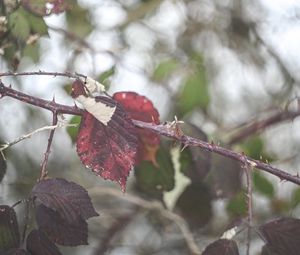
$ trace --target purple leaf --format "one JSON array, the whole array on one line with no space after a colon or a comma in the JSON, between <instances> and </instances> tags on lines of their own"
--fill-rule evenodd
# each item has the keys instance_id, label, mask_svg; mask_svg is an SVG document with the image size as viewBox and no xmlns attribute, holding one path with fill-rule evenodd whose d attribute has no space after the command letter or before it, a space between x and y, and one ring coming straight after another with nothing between
<instances>
[{"instance_id":1,"label":"purple leaf","mask_svg":"<svg viewBox=\"0 0 300 255\"><path fill-rule=\"evenodd\" d=\"M86 221L80 218L76 221L69 223L60 217L58 213L48 208L43 205L39 205L37 209L36 214L36 220L40 230L44 232L52 242L62 245L68 246L87 245L88 230Z\"/></svg>"},{"instance_id":2,"label":"purple leaf","mask_svg":"<svg viewBox=\"0 0 300 255\"><path fill-rule=\"evenodd\" d=\"M43 180L38 183L33 187L32 194L33 197L36 197L36 200L41 203L45 206L57 212L63 219L68 221L68 223L76 222L80 219L78 218L87 219L94 216L98 216L98 214L93 207L89 196L86 190L78 184L64 180L64 179L57 178L55 179L51 179Z\"/></svg>"},{"instance_id":3,"label":"purple leaf","mask_svg":"<svg viewBox=\"0 0 300 255\"><path fill-rule=\"evenodd\" d=\"M300 248L300 220L293 218L278 218L280 219L273 220L267 223L260 226L259 230L267 244L269 249L273 252L279 255L289 254L290 255L295 255L299 254Z\"/></svg>"},{"instance_id":4,"label":"purple leaf","mask_svg":"<svg viewBox=\"0 0 300 255\"><path fill-rule=\"evenodd\" d=\"M204 251L202 255L239 255L239 253L237 245L235 241L234 240L224 239L220 239L208 245Z\"/></svg>"},{"instance_id":5,"label":"purple leaf","mask_svg":"<svg viewBox=\"0 0 300 255\"><path fill-rule=\"evenodd\" d=\"M20 241L20 237L16 215L16 214L13 208L7 205L0 205L0 253L8 250L12 248L16 248L19 247Z\"/></svg>"},{"instance_id":6,"label":"purple leaf","mask_svg":"<svg viewBox=\"0 0 300 255\"><path fill-rule=\"evenodd\" d=\"M42 231L35 229L31 231L27 237L26 243L26 247L29 252L33 255L62 255L55 244L51 242L48 238Z\"/></svg>"}]
</instances>

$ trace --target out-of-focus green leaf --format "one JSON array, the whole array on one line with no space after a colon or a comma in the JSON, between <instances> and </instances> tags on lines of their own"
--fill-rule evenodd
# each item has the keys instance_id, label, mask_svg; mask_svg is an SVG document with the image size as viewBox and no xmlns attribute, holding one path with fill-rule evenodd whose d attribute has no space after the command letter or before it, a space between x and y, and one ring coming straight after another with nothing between
<instances>
[{"instance_id":1,"label":"out-of-focus green leaf","mask_svg":"<svg viewBox=\"0 0 300 255\"><path fill-rule=\"evenodd\" d=\"M211 163L211 167L206 179L211 189L211 193L217 198L230 198L234 196L241 191L241 167L240 163L235 160L218 155L214 154L213 153Z\"/></svg>"},{"instance_id":2,"label":"out-of-focus green leaf","mask_svg":"<svg viewBox=\"0 0 300 255\"><path fill-rule=\"evenodd\" d=\"M260 173L256 171L254 171L252 176L253 178L254 189L258 192L266 196L271 198L274 197L274 188L272 182L270 181Z\"/></svg>"},{"instance_id":3,"label":"out-of-focus green leaf","mask_svg":"<svg viewBox=\"0 0 300 255\"><path fill-rule=\"evenodd\" d=\"M228 201L226 208L229 214L233 215L234 216L243 216L247 214L247 204L245 191L241 191Z\"/></svg>"},{"instance_id":4,"label":"out-of-focus green leaf","mask_svg":"<svg viewBox=\"0 0 300 255\"><path fill-rule=\"evenodd\" d=\"M68 30L78 36L83 37L87 36L92 30L93 28L90 21L90 15L88 9L86 9L77 4L72 0L72 1L69 0L71 8L69 8L66 12L66 21L67 19Z\"/></svg>"},{"instance_id":5,"label":"out-of-focus green leaf","mask_svg":"<svg viewBox=\"0 0 300 255\"><path fill-rule=\"evenodd\" d=\"M296 188L293 192L291 200L291 207L294 208L299 205L300 201L300 188Z\"/></svg>"},{"instance_id":6,"label":"out-of-focus green leaf","mask_svg":"<svg viewBox=\"0 0 300 255\"><path fill-rule=\"evenodd\" d=\"M188 186L178 199L176 204L176 208L180 210L180 214L184 217L189 224L191 228L199 229L208 223L212 216L212 208L211 204L212 200L212 196L211 196L208 188L204 184L198 183L196 184L192 184Z\"/></svg>"},{"instance_id":7,"label":"out-of-focus green leaf","mask_svg":"<svg viewBox=\"0 0 300 255\"><path fill-rule=\"evenodd\" d=\"M77 136L79 128L79 126L81 120L81 116L73 116L69 122L69 124L77 124L78 126L73 126L67 127L67 132L69 135L73 143L77 142L76 141Z\"/></svg>"},{"instance_id":8,"label":"out-of-focus green leaf","mask_svg":"<svg viewBox=\"0 0 300 255\"><path fill-rule=\"evenodd\" d=\"M9 27L13 36L24 41L29 37L30 33L30 25L28 19L25 17L24 12L22 9L20 9L14 12L9 15L8 20Z\"/></svg>"},{"instance_id":9,"label":"out-of-focus green leaf","mask_svg":"<svg viewBox=\"0 0 300 255\"><path fill-rule=\"evenodd\" d=\"M72 88L72 84L67 84L63 86L63 90L69 95L70 95Z\"/></svg>"},{"instance_id":10,"label":"out-of-focus green leaf","mask_svg":"<svg viewBox=\"0 0 300 255\"><path fill-rule=\"evenodd\" d=\"M158 82L162 81L166 79L176 70L178 66L178 62L174 59L168 59L158 64L153 73L153 77L152 75L153 80L157 81Z\"/></svg>"},{"instance_id":11,"label":"out-of-focus green leaf","mask_svg":"<svg viewBox=\"0 0 300 255\"><path fill-rule=\"evenodd\" d=\"M104 85L105 85L106 89L107 88L109 84L108 83L108 79L115 74L115 66L112 67L106 71L104 71L104 72L100 74L99 78L97 80Z\"/></svg>"},{"instance_id":12,"label":"out-of-focus green leaf","mask_svg":"<svg viewBox=\"0 0 300 255\"><path fill-rule=\"evenodd\" d=\"M180 156L181 172L190 178L193 183L198 183L203 181L210 169L211 165L211 153L200 149L196 147L188 147L181 152ZM189 123L185 123L183 130L185 134L201 139L203 141L207 141L207 137L205 133L199 128Z\"/></svg>"},{"instance_id":13,"label":"out-of-focus green leaf","mask_svg":"<svg viewBox=\"0 0 300 255\"><path fill-rule=\"evenodd\" d=\"M35 42L37 43L26 45L26 46L23 51L23 56L29 57L34 63L37 63L40 59L40 46L38 42Z\"/></svg>"},{"instance_id":14,"label":"out-of-focus green leaf","mask_svg":"<svg viewBox=\"0 0 300 255\"><path fill-rule=\"evenodd\" d=\"M264 144L262 139L258 136L253 136L249 138L241 145L241 146L244 153L250 157L254 159L261 160L261 159L266 160L269 162L273 161L273 158L269 155L264 152Z\"/></svg>"},{"instance_id":15,"label":"out-of-focus green leaf","mask_svg":"<svg viewBox=\"0 0 300 255\"><path fill-rule=\"evenodd\" d=\"M0 151L0 182L1 182L6 172L6 169L7 165L5 159L4 159L2 154ZM1 140L0 143L1 145Z\"/></svg>"},{"instance_id":16,"label":"out-of-focus green leaf","mask_svg":"<svg viewBox=\"0 0 300 255\"><path fill-rule=\"evenodd\" d=\"M179 100L179 106L181 114L184 115L192 111L197 107L204 108L204 109L208 106L209 102L209 96L207 84L205 76L205 69L202 67L192 73L186 80L181 94Z\"/></svg>"},{"instance_id":17,"label":"out-of-focus green leaf","mask_svg":"<svg viewBox=\"0 0 300 255\"><path fill-rule=\"evenodd\" d=\"M163 191L169 191L173 189L174 185L174 170L170 156L169 152L161 145L159 150L158 150L156 159L159 167L154 166L152 162L147 161L143 161L140 165L135 168L135 175L138 188L142 191L148 194L156 197L161 195Z\"/></svg>"},{"instance_id":18,"label":"out-of-focus green leaf","mask_svg":"<svg viewBox=\"0 0 300 255\"><path fill-rule=\"evenodd\" d=\"M31 31L34 33L38 33L40 35L48 35L48 28L43 18L41 17L35 16L31 14L27 13L27 15L26 16L30 25Z\"/></svg>"}]
</instances>

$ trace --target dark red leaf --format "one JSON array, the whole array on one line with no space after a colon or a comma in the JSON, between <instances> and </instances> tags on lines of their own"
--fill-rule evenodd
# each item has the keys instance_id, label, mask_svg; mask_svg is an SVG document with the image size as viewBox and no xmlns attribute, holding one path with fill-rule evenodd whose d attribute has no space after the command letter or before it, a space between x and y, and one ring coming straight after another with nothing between
<instances>
[{"instance_id":1,"label":"dark red leaf","mask_svg":"<svg viewBox=\"0 0 300 255\"><path fill-rule=\"evenodd\" d=\"M281 218L269 222L265 224L261 225L259 229L262 235L268 246L268 248L279 255L289 254L290 255L295 255L299 254L300 248L300 220L293 218Z\"/></svg>"},{"instance_id":2,"label":"dark red leaf","mask_svg":"<svg viewBox=\"0 0 300 255\"><path fill-rule=\"evenodd\" d=\"M203 255L239 255L239 253L237 245L235 241L233 240L224 239L220 239L216 241L207 246L203 253Z\"/></svg>"},{"instance_id":3,"label":"dark red leaf","mask_svg":"<svg viewBox=\"0 0 300 255\"><path fill-rule=\"evenodd\" d=\"M17 248L13 248L15 249L11 249L4 254L6 255L31 255L30 253L23 249Z\"/></svg>"},{"instance_id":4,"label":"dark red leaf","mask_svg":"<svg viewBox=\"0 0 300 255\"><path fill-rule=\"evenodd\" d=\"M89 196L86 190L78 184L64 180L64 179L57 178L55 179L51 179L43 180L39 182L33 187L32 194L33 197L36 197L37 201L41 203L47 207L59 213L60 216L69 223L77 222L80 219L78 218L87 219L94 216L98 216L98 214L93 207Z\"/></svg>"},{"instance_id":5,"label":"dark red leaf","mask_svg":"<svg viewBox=\"0 0 300 255\"><path fill-rule=\"evenodd\" d=\"M53 242L51 242L48 238L42 231L35 229L31 231L27 237L26 243L26 247L29 252L33 255L62 255L61 253Z\"/></svg>"},{"instance_id":6,"label":"dark red leaf","mask_svg":"<svg viewBox=\"0 0 300 255\"><path fill-rule=\"evenodd\" d=\"M12 248L16 248L19 247L20 240L20 236L18 226L17 217L16 219L16 214L13 208L7 205L0 205L0 253Z\"/></svg>"},{"instance_id":7,"label":"dark red leaf","mask_svg":"<svg viewBox=\"0 0 300 255\"><path fill-rule=\"evenodd\" d=\"M83 115L82 118L77 139L77 152L83 164L105 179L109 179L119 183L123 191L125 190L127 177L134 165L137 147L137 141L136 130L130 118L121 105L109 98L100 96L95 98L95 101L110 107L115 107L115 110L111 118L106 125L96 119L93 115L86 111Z\"/></svg>"},{"instance_id":8,"label":"dark red leaf","mask_svg":"<svg viewBox=\"0 0 300 255\"><path fill-rule=\"evenodd\" d=\"M42 205L39 205L36 212L36 220L40 230L42 230L48 237L51 241L57 244L69 246L86 245L88 244L87 240L88 234L87 222L80 218L76 221L70 223L66 221L56 212Z\"/></svg>"},{"instance_id":9,"label":"dark red leaf","mask_svg":"<svg viewBox=\"0 0 300 255\"><path fill-rule=\"evenodd\" d=\"M153 104L149 99L134 92L118 92L113 95L113 98L121 104L129 114L132 119L138 120L151 123L159 124L159 114ZM137 164L144 160L150 161L157 166L156 158L156 154L159 147L160 142L160 138L157 134L150 130L144 129L138 129L139 141L138 153L137 160Z\"/></svg>"}]
</instances>

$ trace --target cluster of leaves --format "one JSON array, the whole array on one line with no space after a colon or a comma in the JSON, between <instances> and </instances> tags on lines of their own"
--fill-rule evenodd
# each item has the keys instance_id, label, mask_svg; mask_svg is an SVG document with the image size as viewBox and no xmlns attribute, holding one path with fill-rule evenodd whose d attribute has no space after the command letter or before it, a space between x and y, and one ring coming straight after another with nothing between
<instances>
[{"instance_id":1,"label":"cluster of leaves","mask_svg":"<svg viewBox=\"0 0 300 255\"><path fill-rule=\"evenodd\" d=\"M25 237L25 230L22 238L20 237L19 226L14 208L7 205L0 205L0 253L9 255L20 254L30 254L34 255L43 254L50 254L57 255L61 254L56 244L67 246L75 246L88 244L87 240L88 234L87 224L86 220L94 216L98 216L85 189L77 184L58 178L56 179L48 179L40 181L34 186L30 195L26 202L28 206L34 204L35 217L37 228L31 229L26 238ZM26 250L22 248L25 239L26 239Z\"/></svg>"},{"instance_id":2,"label":"cluster of leaves","mask_svg":"<svg viewBox=\"0 0 300 255\"><path fill-rule=\"evenodd\" d=\"M68 34L69 37L84 36L91 32L92 26L88 18L88 11L78 4L77 1L67 0L23 0L19 1L0 1L0 54L13 70L17 70L22 57L29 57L33 62L38 62L40 57L40 49L39 38L49 36L49 29L44 18L52 14L59 14L65 11L67 24L70 31L76 31L76 35Z\"/></svg>"}]
</instances>

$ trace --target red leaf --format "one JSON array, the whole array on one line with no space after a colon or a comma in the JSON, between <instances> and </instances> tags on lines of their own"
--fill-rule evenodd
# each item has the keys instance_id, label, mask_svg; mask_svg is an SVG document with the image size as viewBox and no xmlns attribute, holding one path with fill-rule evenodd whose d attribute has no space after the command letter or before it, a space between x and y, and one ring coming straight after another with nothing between
<instances>
[{"instance_id":1,"label":"red leaf","mask_svg":"<svg viewBox=\"0 0 300 255\"><path fill-rule=\"evenodd\" d=\"M133 168L135 160L137 147L137 141L136 130L129 116L125 111L122 106L110 98L100 96L93 98L95 102L111 107L115 107L113 114L109 120L107 118L99 116L98 120L89 112L85 111L82 118L77 139L77 152L83 164L105 179L110 179L119 183L123 191L125 191L126 181L130 171ZM106 122L100 122L101 118L104 118Z\"/></svg>"},{"instance_id":2,"label":"red leaf","mask_svg":"<svg viewBox=\"0 0 300 255\"><path fill-rule=\"evenodd\" d=\"M289 254L294 255L299 254L300 246L300 219L285 217L287 218L280 218L269 222L264 224L259 227L260 232L264 238L268 246L267 248L279 255Z\"/></svg>"},{"instance_id":3,"label":"red leaf","mask_svg":"<svg viewBox=\"0 0 300 255\"><path fill-rule=\"evenodd\" d=\"M146 122L158 124L160 123L159 118L159 114L153 104L149 99L134 92L118 92L113 95L113 99L117 101L122 104L126 111L129 113L131 118L134 119ZM156 154L159 147L160 142L160 138L157 134L152 131L145 129L138 129L139 139L139 143L137 159L137 164L144 160L150 161L157 166L156 158Z\"/></svg>"},{"instance_id":4,"label":"red leaf","mask_svg":"<svg viewBox=\"0 0 300 255\"><path fill-rule=\"evenodd\" d=\"M75 221L71 223L65 220L55 211L41 204L37 207L36 212L36 220L40 230L42 230L52 242L62 245L68 246L87 245L88 230L86 221L80 218Z\"/></svg>"},{"instance_id":5,"label":"red leaf","mask_svg":"<svg viewBox=\"0 0 300 255\"><path fill-rule=\"evenodd\" d=\"M49 179L43 180L39 182L33 187L32 192L32 197L35 197L37 201L41 203L45 206L55 211L65 220L69 223L77 222L79 218L84 219L88 219L91 217L98 216L98 214L95 210L92 204L89 196L87 192L84 188L77 184L73 182L69 182L63 179L58 178L54 179Z\"/></svg>"},{"instance_id":6,"label":"red leaf","mask_svg":"<svg viewBox=\"0 0 300 255\"><path fill-rule=\"evenodd\" d=\"M235 241L233 240L224 239L220 239L216 241L207 246L203 253L203 255L221 255L219 254L226 255L239 255L239 253L237 245Z\"/></svg>"}]
</instances>

